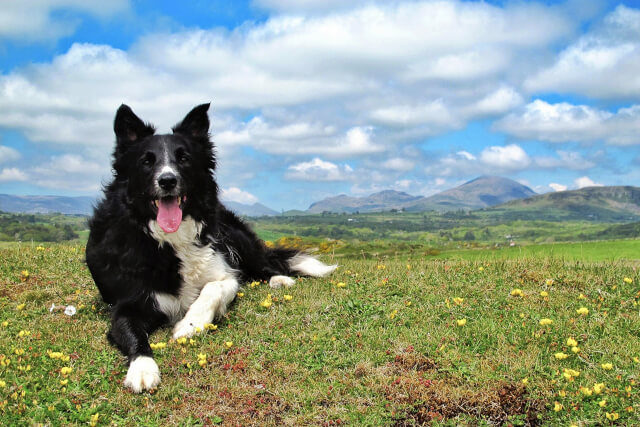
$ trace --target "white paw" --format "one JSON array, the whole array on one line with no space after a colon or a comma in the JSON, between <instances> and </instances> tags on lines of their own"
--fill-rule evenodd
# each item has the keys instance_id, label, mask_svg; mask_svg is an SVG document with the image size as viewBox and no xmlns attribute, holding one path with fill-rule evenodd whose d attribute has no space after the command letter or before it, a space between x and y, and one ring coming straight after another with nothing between
<instances>
[{"instance_id":1,"label":"white paw","mask_svg":"<svg viewBox=\"0 0 640 427\"><path fill-rule=\"evenodd\" d=\"M191 337L197 333L203 331L204 327L207 322L194 322L192 319L184 318L175 324L173 331L173 338L176 339L184 337L187 338ZM199 327L199 331L195 329Z\"/></svg>"},{"instance_id":2,"label":"white paw","mask_svg":"<svg viewBox=\"0 0 640 427\"><path fill-rule=\"evenodd\" d=\"M269 286L272 288L277 288L275 289L282 287L282 286L289 287L295 284L295 280L287 276L279 275L275 276L270 277Z\"/></svg>"},{"instance_id":3,"label":"white paw","mask_svg":"<svg viewBox=\"0 0 640 427\"><path fill-rule=\"evenodd\" d=\"M153 389L159 385L160 381L160 372L158 366L152 357L144 356L140 356L133 360L130 364L124 383L125 386L130 388L135 393L139 393L145 390Z\"/></svg>"}]
</instances>

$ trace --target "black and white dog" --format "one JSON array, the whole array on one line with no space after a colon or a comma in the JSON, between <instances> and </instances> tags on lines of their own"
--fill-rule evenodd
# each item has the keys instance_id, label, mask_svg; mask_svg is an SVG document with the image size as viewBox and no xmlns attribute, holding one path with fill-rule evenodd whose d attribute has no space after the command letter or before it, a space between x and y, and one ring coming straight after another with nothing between
<instances>
[{"instance_id":1,"label":"black and white dog","mask_svg":"<svg viewBox=\"0 0 640 427\"><path fill-rule=\"evenodd\" d=\"M218 187L214 178L216 162L212 143L209 137L208 103L194 108L173 130L172 134L156 135L153 126L145 123L125 104L118 109L114 123L116 145L113 155L114 180L105 187L103 200L98 204L90 221L90 233L86 251L86 262L105 302L112 305L112 325L107 337L129 358L130 363L124 384L136 392L156 387L160 381L160 371L154 360L147 336L165 323L174 324L173 338L190 337L215 318L224 315L228 306L235 298L241 283L248 280L269 280L271 287L290 286L295 282L289 275L326 276L337 267L326 265L309 255L293 250L281 248L270 249L235 215L218 201Z\"/></svg>"}]
</instances>

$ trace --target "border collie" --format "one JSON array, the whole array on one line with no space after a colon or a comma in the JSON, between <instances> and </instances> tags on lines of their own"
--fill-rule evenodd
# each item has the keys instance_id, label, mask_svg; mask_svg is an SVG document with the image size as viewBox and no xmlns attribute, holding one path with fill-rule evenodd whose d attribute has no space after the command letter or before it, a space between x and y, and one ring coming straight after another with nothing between
<instances>
[{"instance_id":1,"label":"border collie","mask_svg":"<svg viewBox=\"0 0 640 427\"><path fill-rule=\"evenodd\" d=\"M195 107L169 134L157 135L153 126L144 122L126 105L120 106L114 120L116 144L113 156L113 179L104 189L104 197L94 209L86 251L86 262L104 301L112 306L112 324L107 338L130 360L124 384L136 393L156 387L160 382L160 373L148 341L148 335L164 324L174 324L173 338L190 337L218 316L223 316L236 295L242 282L250 280L268 280L271 287L292 286L295 282L290 275L326 276L335 269L302 252L283 248L267 248L248 226L220 203L214 173L216 162L213 145L209 136L208 103Z\"/></svg>"}]
</instances>

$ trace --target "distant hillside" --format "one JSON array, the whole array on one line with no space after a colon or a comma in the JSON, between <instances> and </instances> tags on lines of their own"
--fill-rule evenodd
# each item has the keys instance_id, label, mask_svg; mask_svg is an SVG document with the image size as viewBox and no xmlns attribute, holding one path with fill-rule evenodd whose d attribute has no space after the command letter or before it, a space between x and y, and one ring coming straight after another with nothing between
<instances>
[{"instance_id":1,"label":"distant hillside","mask_svg":"<svg viewBox=\"0 0 640 427\"><path fill-rule=\"evenodd\" d=\"M266 216L270 216L279 215L279 212L278 212L259 203L254 203L253 205L249 205L231 201L227 201L222 203L230 210L234 212L239 215L253 217Z\"/></svg>"},{"instance_id":2,"label":"distant hillside","mask_svg":"<svg viewBox=\"0 0 640 427\"><path fill-rule=\"evenodd\" d=\"M92 205L96 202L96 198L88 197L43 196L20 196L0 194L0 211L11 213L57 213L81 215L90 215L92 212Z\"/></svg>"},{"instance_id":3,"label":"distant hillside","mask_svg":"<svg viewBox=\"0 0 640 427\"><path fill-rule=\"evenodd\" d=\"M601 222L627 222L640 220L640 188L629 186L611 186L607 187L588 187L577 190L549 193L520 200L516 200L484 210L493 214L500 215L504 220L517 219L527 220L531 219L542 220L585 220Z\"/></svg>"},{"instance_id":4,"label":"distant hillside","mask_svg":"<svg viewBox=\"0 0 640 427\"><path fill-rule=\"evenodd\" d=\"M375 212L403 208L406 204L411 203L423 198L420 196L412 196L407 193L389 190L384 191L372 194L366 197L355 197L343 195L328 198L310 205L308 213L337 212Z\"/></svg>"},{"instance_id":5,"label":"distant hillside","mask_svg":"<svg viewBox=\"0 0 640 427\"><path fill-rule=\"evenodd\" d=\"M482 176L454 188L420 200L413 204L406 206L406 211L425 211L429 210L442 211L449 211L462 209L471 210L488 207L501 204L512 200L528 198L537 194L528 187L510 179L493 176Z\"/></svg>"},{"instance_id":6,"label":"distant hillside","mask_svg":"<svg viewBox=\"0 0 640 427\"><path fill-rule=\"evenodd\" d=\"M389 190L384 191L365 197L355 197L343 195L328 198L312 204L308 209L309 213L334 212L343 212L352 213L357 211L362 213L371 212L387 211L393 209L417 212L432 210L441 211L470 210L492 206L516 199L529 197L536 194L530 188L510 179L490 176L482 176L457 187L429 197L413 196L406 193Z\"/></svg>"}]
</instances>

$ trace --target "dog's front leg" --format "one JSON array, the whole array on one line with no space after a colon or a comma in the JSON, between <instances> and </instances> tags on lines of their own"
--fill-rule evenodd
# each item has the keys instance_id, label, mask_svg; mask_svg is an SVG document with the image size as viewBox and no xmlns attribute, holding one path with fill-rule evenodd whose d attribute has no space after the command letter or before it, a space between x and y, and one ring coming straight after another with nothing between
<instances>
[{"instance_id":1,"label":"dog's front leg","mask_svg":"<svg viewBox=\"0 0 640 427\"><path fill-rule=\"evenodd\" d=\"M109 340L118 347L123 354L129 358L129 366L124 385L130 388L135 393L154 388L160 383L160 371L153 357L147 335L157 328L163 321L158 314L152 312L148 313L132 304L118 304L114 307L112 319L112 327L108 334Z\"/></svg>"},{"instance_id":2,"label":"dog's front leg","mask_svg":"<svg viewBox=\"0 0 640 427\"><path fill-rule=\"evenodd\" d=\"M197 331L197 327L201 332L207 323L210 323L215 317L219 317L224 315L228 306L236 296L239 286L237 279L233 278L210 282L205 285L201 291L198 297L189 308L183 319L176 324L173 331L173 338L188 337L194 335Z\"/></svg>"}]
</instances>

